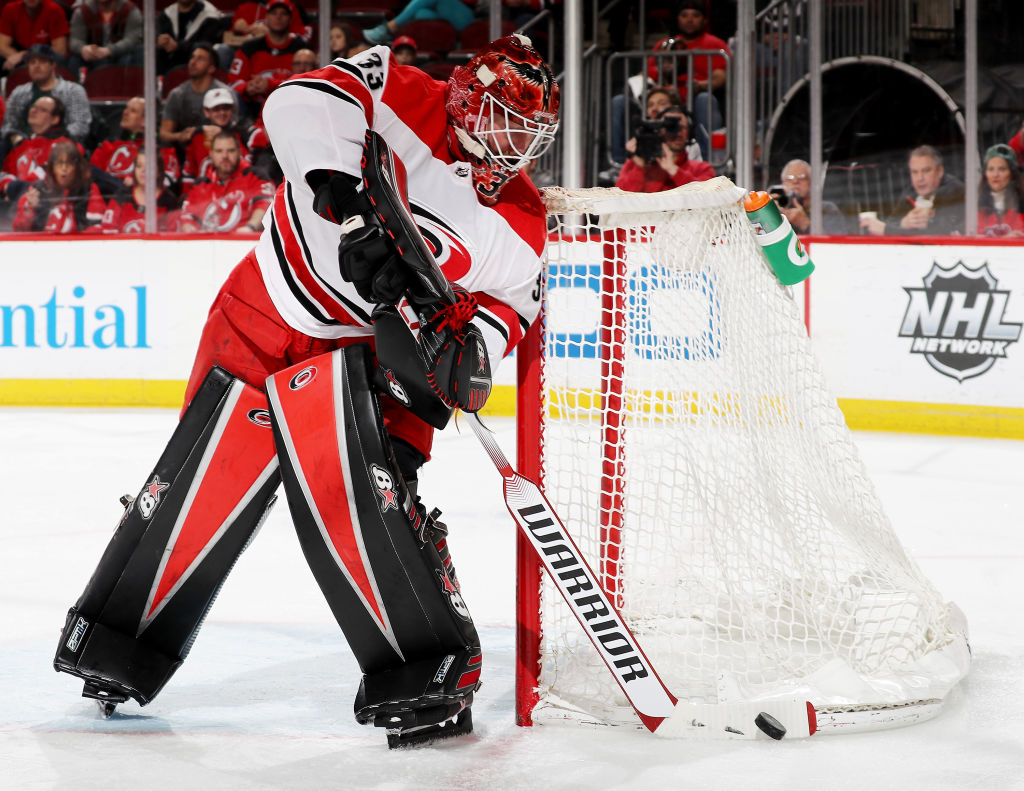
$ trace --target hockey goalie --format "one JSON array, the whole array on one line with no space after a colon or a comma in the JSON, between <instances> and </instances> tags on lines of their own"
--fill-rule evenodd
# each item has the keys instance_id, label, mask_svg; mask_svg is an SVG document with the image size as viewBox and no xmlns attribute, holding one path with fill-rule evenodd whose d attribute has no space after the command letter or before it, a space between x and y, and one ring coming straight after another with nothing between
<instances>
[{"instance_id":1,"label":"hockey goalie","mask_svg":"<svg viewBox=\"0 0 1024 791\"><path fill-rule=\"evenodd\" d=\"M282 480L302 550L363 673L354 706L357 721L387 729L389 745L400 746L471 731L470 707L483 669L479 640L448 554L445 526L420 498L417 470L430 458L432 431L445 425L454 407L475 413L488 399L492 372L519 341L540 310L536 288L546 236L545 207L522 167L543 152L556 133L559 96L550 70L525 37L515 35L495 40L443 83L397 62L383 45L287 81L268 98L262 117L286 179L277 191L258 244L233 270L214 302L204 328L177 429L136 497L124 497L125 513L83 594L68 614L53 666L84 680L83 696L98 700L106 715L130 697L143 706L153 700L186 657L214 597L271 506ZM428 251L445 277L443 301L436 283L410 263L409 245Z\"/></svg>"}]
</instances>

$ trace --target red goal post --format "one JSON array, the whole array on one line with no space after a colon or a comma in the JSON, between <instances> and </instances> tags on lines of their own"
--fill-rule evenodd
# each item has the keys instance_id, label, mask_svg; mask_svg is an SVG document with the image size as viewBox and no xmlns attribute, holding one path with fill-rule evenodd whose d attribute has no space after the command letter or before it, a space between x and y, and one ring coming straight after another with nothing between
<instances>
[{"instance_id":1,"label":"red goal post","mask_svg":"<svg viewBox=\"0 0 1024 791\"><path fill-rule=\"evenodd\" d=\"M956 606L944 600L904 551L883 510L813 353L792 295L773 278L739 203L744 192L723 177L663 193L637 194L611 189L545 191L550 231L543 312L518 349L518 469L541 486L669 687L694 703L752 702L796 695L816 705L820 731L885 727L932 717L970 667L965 624ZM517 722L580 721L636 725L636 717L520 536L517 563Z\"/></svg>"}]
</instances>

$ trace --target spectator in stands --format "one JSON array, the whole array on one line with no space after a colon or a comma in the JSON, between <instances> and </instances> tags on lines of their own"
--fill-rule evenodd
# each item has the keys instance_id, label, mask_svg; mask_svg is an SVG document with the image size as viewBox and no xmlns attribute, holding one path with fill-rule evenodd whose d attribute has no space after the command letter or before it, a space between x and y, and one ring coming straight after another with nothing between
<instances>
[{"instance_id":1,"label":"spectator in stands","mask_svg":"<svg viewBox=\"0 0 1024 791\"><path fill-rule=\"evenodd\" d=\"M660 192L695 181L702 181L715 177L714 169L704 161L693 161L689 158L687 150L692 139L690 119L686 110L680 106L674 105L663 109L656 119L664 124L658 129L640 129L637 136L626 144L632 155L624 165L615 186L627 191L638 192Z\"/></svg>"},{"instance_id":2,"label":"spectator in stands","mask_svg":"<svg viewBox=\"0 0 1024 791\"><path fill-rule=\"evenodd\" d=\"M781 172L782 198L778 199L781 213L788 218L795 231L799 234L809 233L811 224L810 216L812 195L811 184L811 165L803 159L793 159L786 163ZM822 217L822 229L824 234L848 234L850 230L845 217L834 202L823 201L821 205Z\"/></svg>"},{"instance_id":3,"label":"spectator in stands","mask_svg":"<svg viewBox=\"0 0 1024 791\"><path fill-rule=\"evenodd\" d=\"M392 19L363 31L363 37L373 45L390 43L399 29L406 24L416 20L439 19L449 22L457 31L461 31L474 20L474 10L475 2L464 2L464 0L412 0Z\"/></svg>"},{"instance_id":4,"label":"spectator in stands","mask_svg":"<svg viewBox=\"0 0 1024 791\"><path fill-rule=\"evenodd\" d=\"M183 186L186 194L199 179L206 177L212 163L211 152L214 137L223 132L229 132L234 135L237 142L243 167L247 167L251 164L246 143L252 132L251 124L239 120L233 92L225 88L213 88L206 93L203 100L204 124L196 131L187 147L183 167Z\"/></svg>"},{"instance_id":5,"label":"spectator in stands","mask_svg":"<svg viewBox=\"0 0 1024 791\"><path fill-rule=\"evenodd\" d=\"M138 7L130 0L83 0L76 7L70 22L69 66L76 75L83 67L90 69L104 65L142 66L143 28L142 15Z\"/></svg>"},{"instance_id":6,"label":"spectator in stands","mask_svg":"<svg viewBox=\"0 0 1024 791\"><path fill-rule=\"evenodd\" d=\"M238 141L231 132L221 132L214 137L211 149L211 167L208 178L197 182L186 198L182 207L181 230L185 232L258 232L275 190L274 184L261 178L250 169L242 169Z\"/></svg>"},{"instance_id":7,"label":"spectator in stands","mask_svg":"<svg viewBox=\"0 0 1024 791\"><path fill-rule=\"evenodd\" d=\"M45 164L54 145L59 142L69 140L64 124L65 118L65 106L56 96L39 96L31 106L28 113L29 134L16 145L4 159L0 171L0 197L15 202L32 183L43 180L45 174Z\"/></svg>"},{"instance_id":8,"label":"spectator in stands","mask_svg":"<svg viewBox=\"0 0 1024 791\"><path fill-rule=\"evenodd\" d=\"M209 0L178 0L161 12L157 18L157 72L163 74L176 66L186 64L191 57L193 49L197 43L219 41L228 21Z\"/></svg>"},{"instance_id":9,"label":"spectator in stands","mask_svg":"<svg viewBox=\"0 0 1024 791\"><path fill-rule=\"evenodd\" d=\"M227 85L213 77L217 67L215 54L212 44L201 42L194 45L187 65L188 79L170 92L164 105L159 133L160 142L166 145L185 146L190 142L197 129L205 123L205 116L203 110L204 97L208 90L215 88L228 89ZM232 99L237 103L237 98L232 91Z\"/></svg>"},{"instance_id":10,"label":"spectator in stands","mask_svg":"<svg viewBox=\"0 0 1024 791\"><path fill-rule=\"evenodd\" d=\"M131 165L131 171L127 180L121 191L108 201L99 229L105 233L140 233L145 231L145 196L146 158L144 150L139 149ZM180 218L180 196L158 180L156 206L158 219L157 224L157 231L177 231ZM168 168L163 164L165 173Z\"/></svg>"},{"instance_id":11,"label":"spectator in stands","mask_svg":"<svg viewBox=\"0 0 1024 791\"><path fill-rule=\"evenodd\" d=\"M217 48L221 66L225 71L229 69L237 48L249 41L264 37L268 31L266 20L268 9L266 2L255 0L248 2L243 2L237 7L231 20L230 26L223 36L222 45ZM303 16L302 6L296 6L293 10L289 31L308 41L312 40L312 25L308 24Z\"/></svg>"},{"instance_id":12,"label":"spectator in stands","mask_svg":"<svg viewBox=\"0 0 1024 791\"><path fill-rule=\"evenodd\" d=\"M91 179L89 165L79 146L70 140L57 142L51 150L45 166L45 177L41 182L28 188L18 201L18 211L12 224L13 230L55 233L78 233L100 222L106 208L99 190Z\"/></svg>"},{"instance_id":13,"label":"spectator in stands","mask_svg":"<svg viewBox=\"0 0 1024 791\"><path fill-rule=\"evenodd\" d=\"M941 154L933 146L923 145L912 150L907 160L912 188L889 213L889 222L862 213L859 226L872 235L905 234L949 235L963 233L964 209L964 185L960 180L945 173ZM900 217L901 211L908 205L912 208Z\"/></svg>"},{"instance_id":14,"label":"spectator in stands","mask_svg":"<svg viewBox=\"0 0 1024 791\"><path fill-rule=\"evenodd\" d=\"M143 148L145 99L141 96L136 96L127 101L123 110L117 135L99 142L90 159L90 164L94 167L93 176L105 198L110 198L119 189L130 182L138 152ZM176 150L172 145L161 149L161 156L166 166L162 179L164 186L177 190L181 177L181 166ZM98 171L115 182L116 186L107 187Z\"/></svg>"},{"instance_id":15,"label":"spectator in stands","mask_svg":"<svg viewBox=\"0 0 1024 791\"><path fill-rule=\"evenodd\" d=\"M695 132L704 160L709 158L711 132L722 125L723 119L718 101L713 92L722 88L726 81L726 61L723 56L695 56L692 61L692 81L695 92L692 105L697 127ZM727 42L706 31L706 14L704 0L683 0L676 5L676 22L678 33L657 43L654 49L668 52L691 50L721 50L730 53ZM677 89L684 102L688 100L688 72L686 59L677 60L663 57L651 57L648 63L648 75L657 85L669 82L674 67Z\"/></svg>"},{"instance_id":16,"label":"spectator in stands","mask_svg":"<svg viewBox=\"0 0 1024 791\"><path fill-rule=\"evenodd\" d=\"M682 100L671 87L657 86L648 90L646 98L646 111L644 116L645 120L656 120L661 112L673 105L682 105ZM617 181L622 168L622 164L615 164L611 167L598 173L599 186L611 186ZM692 161L701 161L702 157L698 146L693 145L687 150L688 158ZM635 137L628 142L628 152L626 140L622 144L623 158L635 152Z\"/></svg>"},{"instance_id":17,"label":"spectator in stands","mask_svg":"<svg viewBox=\"0 0 1024 791\"><path fill-rule=\"evenodd\" d=\"M293 75L301 74L319 69L319 62L316 54L312 49L306 48L302 48L294 53L292 59L291 70Z\"/></svg>"},{"instance_id":18,"label":"spectator in stands","mask_svg":"<svg viewBox=\"0 0 1024 791\"><path fill-rule=\"evenodd\" d=\"M237 49L230 71L231 86L239 96L243 110L253 118L257 117L268 95L286 79L292 76L291 64L293 55L299 50L308 47L306 40L289 31L295 8L289 0L269 0L266 19L267 33L261 38L247 42Z\"/></svg>"},{"instance_id":19,"label":"spectator in stands","mask_svg":"<svg viewBox=\"0 0 1024 791\"><path fill-rule=\"evenodd\" d=\"M4 59L0 67L0 72L10 72L22 64L29 48L34 44L48 44L54 52L59 65L65 65L68 51L68 22L63 8L52 0L15 0L4 5L0 14L0 58Z\"/></svg>"},{"instance_id":20,"label":"spectator in stands","mask_svg":"<svg viewBox=\"0 0 1024 791\"><path fill-rule=\"evenodd\" d=\"M354 27L345 22L336 20L331 24L330 33L330 51L332 60L339 58L346 58L350 56L349 51L360 40L360 36Z\"/></svg>"},{"instance_id":21,"label":"spectator in stands","mask_svg":"<svg viewBox=\"0 0 1024 791\"><path fill-rule=\"evenodd\" d=\"M984 168L978 191L979 199L978 234L988 236L1024 236L1024 183L1014 150L1005 144L996 144L987 149L984 155Z\"/></svg>"},{"instance_id":22,"label":"spectator in stands","mask_svg":"<svg viewBox=\"0 0 1024 791\"><path fill-rule=\"evenodd\" d=\"M416 65L417 61L417 50L415 40L409 36L399 36L392 44L391 48L396 60L399 65Z\"/></svg>"},{"instance_id":23,"label":"spectator in stands","mask_svg":"<svg viewBox=\"0 0 1024 791\"><path fill-rule=\"evenodd\" d=\"M92 113L88 98L83 87L77 83L59 77L56 72L55 54L48 44L35 44L30 48L26 58L30 82L17 86L8 97L7 107L0 130L0 157L4 157L12 147L30 134L27 119L29 108L40 96L53 96L61 101L66 110L65 123L69 137L78 142L84 142L88 136L92 119Z\"/></svg>"}]
</instances>

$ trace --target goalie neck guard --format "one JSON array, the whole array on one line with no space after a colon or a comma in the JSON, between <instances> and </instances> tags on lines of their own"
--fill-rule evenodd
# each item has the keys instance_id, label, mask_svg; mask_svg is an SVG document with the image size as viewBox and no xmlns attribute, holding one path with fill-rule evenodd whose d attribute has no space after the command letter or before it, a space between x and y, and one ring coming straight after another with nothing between
<instances>
[{"instance_id":1,"label":"goalie neck guard","mask_svg":"<svg viewBox=\"0 0 1024 791\"><path fill-rule=\"evenodd\" d=\"M550 69L525 36L515 34L495 40L472 58L466 66L457 66L451 74L446 91L446 107L449 123L449 144L452 152L472 165L476 189L483 200L493 204L501 189L524 165L542 155L553 140L558 126L559 89Z\"/></svg>"}]
</instances>

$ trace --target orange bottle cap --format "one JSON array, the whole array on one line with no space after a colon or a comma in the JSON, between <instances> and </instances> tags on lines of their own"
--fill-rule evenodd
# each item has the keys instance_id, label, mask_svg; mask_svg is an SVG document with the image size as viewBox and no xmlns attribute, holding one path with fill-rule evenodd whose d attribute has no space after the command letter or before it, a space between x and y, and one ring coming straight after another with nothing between
<instances>
[{"instance_id":1,"label":"orange bottle cap","mask_svg":"<svg viewBox=\"0 0 1024 791\"><path fill-rule=\"evenodd\" d=\"M744 200L744 209L748 212L754 212L764 207L770 202L771 198L768 192L764 191L753 191L748 193Z\"/></svg>"}]
</instances>

